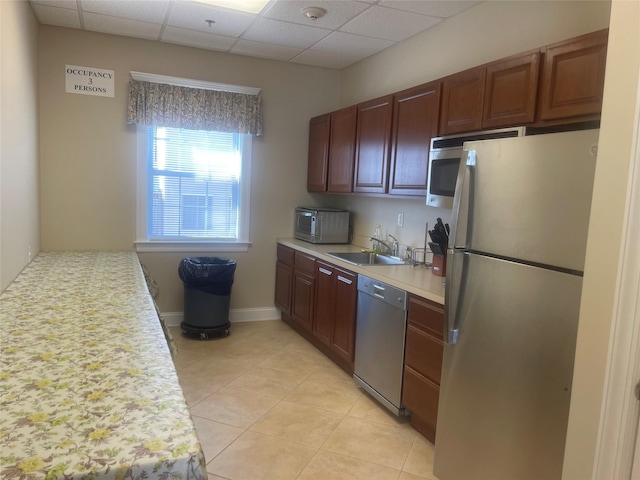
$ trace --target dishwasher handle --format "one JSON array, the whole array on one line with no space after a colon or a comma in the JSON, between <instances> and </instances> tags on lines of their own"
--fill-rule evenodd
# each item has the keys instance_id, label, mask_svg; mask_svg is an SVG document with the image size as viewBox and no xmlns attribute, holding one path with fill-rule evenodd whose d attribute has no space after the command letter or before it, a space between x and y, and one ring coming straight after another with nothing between
<instances>
[{"instance_id":1,"label":"dishwasher handle","mask_svg":"<svg viewBox=\"0 0 640 480\"><path fill-rule=\"evenodd\" d=\"M383 300L385 300L385 294L384 296L385 290L386 290L384 286L373 283L373 296L379 298Z\"/></svg>"},{"instance_id":2,"label":"dishwasher handle","mask_svg":"<svg viewBox=\"0 0 640 480\"><path fill-rule=\"evenodd\" d=\"M408 296L407 292L398 288L362 275L358 275L358 289L361 294L366 294L402 310L407 310Z\"/></svg>"}]
</instances>

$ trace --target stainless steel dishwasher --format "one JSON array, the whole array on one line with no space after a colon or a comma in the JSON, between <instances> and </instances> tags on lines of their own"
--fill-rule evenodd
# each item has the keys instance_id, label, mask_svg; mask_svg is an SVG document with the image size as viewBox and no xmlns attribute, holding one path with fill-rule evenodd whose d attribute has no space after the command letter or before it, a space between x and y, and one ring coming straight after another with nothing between
<instances>
[{"instance_id":1,"label":"stainless steel dishwasher","mask_svg":"<svg viewBox=\"0 0 640 480\"><path fill-rule=\"evenodd\" d=\"M354 376L355 381L388 409L397 415L405 415L405 410L402 401L402 385L404 362L405 339L407 308L407 292L362 275L358 275L358 295Z\"/></svg>"}]
</instances>

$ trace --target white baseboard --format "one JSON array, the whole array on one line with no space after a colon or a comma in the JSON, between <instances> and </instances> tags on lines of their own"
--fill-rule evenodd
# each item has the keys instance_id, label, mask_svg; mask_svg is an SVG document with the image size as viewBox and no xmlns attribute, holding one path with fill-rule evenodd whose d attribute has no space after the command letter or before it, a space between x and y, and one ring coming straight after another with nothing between
<instances>
[{"instance_id":1,"label":"white baseboard","mask_svg":"<svg viewBox=\"0 0 640 480\"><path fill-rule=\"evenodd\" d=\"M232 323L237 323L255 321L276 320L280 319L280 311L274 307L261 307L259 308L231 309L229 313L229 321ZM160 312L168 327L179 327L183 319L183 312Z\"/></svg>"}]
</instances>

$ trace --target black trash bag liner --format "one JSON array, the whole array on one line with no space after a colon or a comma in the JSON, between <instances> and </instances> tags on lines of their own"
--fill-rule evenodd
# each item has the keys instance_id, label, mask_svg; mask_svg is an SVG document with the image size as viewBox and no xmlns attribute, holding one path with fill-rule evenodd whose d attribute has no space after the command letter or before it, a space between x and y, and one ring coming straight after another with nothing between
<instances>
[{"instance_id":1,"label":"black trash bag liner","mask_svg":"<svg viewBox=\"0 0 640 480\"><path fill-rule=\"evenodd\" d=\"M209 293L219 295L230 295L236 267L236 260L213 257L188 257L181 260L178 270L179 275L185 286L193 288Z\"/></svg>"}]
</instances>

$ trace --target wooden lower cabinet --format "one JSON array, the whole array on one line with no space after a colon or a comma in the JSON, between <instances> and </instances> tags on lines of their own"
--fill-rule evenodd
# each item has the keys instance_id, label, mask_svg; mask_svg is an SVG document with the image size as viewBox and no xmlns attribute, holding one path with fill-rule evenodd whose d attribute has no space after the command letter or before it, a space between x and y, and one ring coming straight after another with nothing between
<instances>
[{"instance_id":1,"label":"wooden lower cabinet","mask_svg":"<svg viewBox=\"0 0 640 480\"><path fill-rule=\"evenodd\" d=\"M315 297L315 258L278 243L277 250L276 277L275 287L274 304L281 312L282 318L294 328L311 332Z\"/></svg>"},{"instance_id":2,"label":"wooden lower cabinet","mask_svg":"<svg viewBox=\"0 0 640 480\"><path fill-rule=\"evenodd\" d=\"M291 317L299 326L306 330L311 331L312 327L315 296L315 258L300 252L296 250L294 265L292 285L292 300Z\"/></svg>"},{"instance_id":3,"label":"wooden lower cabinet","mask_svg":"<svg viewBox=\"0 0 640 480\"><path fill-rule=\"evenodd\" d=\"M295 254L294 250L283 245L277 244L277 251L276 274L274 301L275 306L281 311L283 315L291 315L293 270Z\"/></svg>"},{"instance_id":4,"label":"wooden lower cabinet","mask_svg":"<svg viewBox=\"0 0 640 480\"><path fill-rule=\"evenodd\" d=\"M408 319L405 355L405 363L403 383L403 403L411 412L411 425L430 441L435 443L438 405L444 345L443 339L444 325L444 313L443 306L423 298L412 295L409 300Z\"/></svg>"},{"instance_id":5,"label":"wooden lower cabinet","mask_svg":"<svg viewBox=\"0 0 640 480\"><path fill-rule=\"evenodd\" d=\"M335 299L335 317L331 345L336 354L342 357L353 368L355 357L355 338L356 322L357 300L357 274L344 270L336 268Z\"/></svg>"},{"instance_id":6,"label":"wooden lower cabinet","mask_svg":"<svg viewBox=\"0 0 640 480\"><path fill-rule=\"evenodd\" d=\"M418 431L426 438L433 443L435 443L439 395L440 389L439 385L431 381L410 367L405 366L403 385L403 403L412 410L411 423L412 427Z\"/></svg>"},{"instance_id":7,"label":"wooden lower cabinet","mask_svg":"<svg viewBox=\"0 0 640 480\"><path fill-rule=\"evenodd\" d=\"M357 275L351 272L321 261L316 261L316 304L313 329L314 336L330 349L332 359L348 372L353 373L355 346L355 330L357 299Z\"/></svg>"},{"instance_id":8,"label":"wooden lower cabinet","mask_svg":"<svg viewBox=\"0 0 640 480\"><path fill-rule=\"evenodd\" d=\"M276 277L275 306L281 310L282 319L321 351L348 374L353 375L355 344L355 328L357 301L357 274L319 260L312 256L282 245L278 244L278 260L276 264Z\"/></svg>"}]
</instances>

